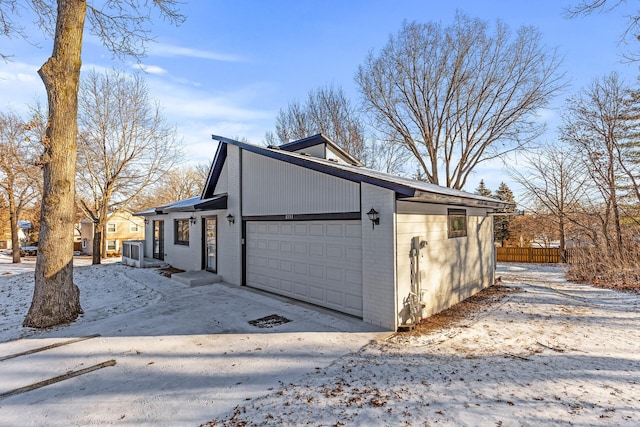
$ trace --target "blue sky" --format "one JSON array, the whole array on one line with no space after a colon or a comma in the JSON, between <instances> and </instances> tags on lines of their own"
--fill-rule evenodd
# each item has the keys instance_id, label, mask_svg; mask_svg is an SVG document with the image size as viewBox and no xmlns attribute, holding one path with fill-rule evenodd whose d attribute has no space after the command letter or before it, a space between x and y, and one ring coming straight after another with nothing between
<instances>
[{"instance_id":1,"label":"blue sky","mask_svg":"<svg viewBox=\"0 0 640 427\"><path fill-rule=\"evenodd\" d=\"M180 9L187 17L186 22L177 28L159 21L152 28L158 42L149 46L149 54L142 62L152 97L159 101L169 122L177 126L189 162L200 163L211 161L217 145L211 140L211 134L246 138L251 142L260 144L266 131L273 130L276 113L292 100L305 98L309 90L330 84L340 85L355 102L359 101L353 77L368 52L382 48L390 35L397 32L404 20L421 22L440 21L446 24L452 21L457 10L491 22L501 18L513 31L522 25L533 25L540 30L547 45L558 49L564 59L562 67L571 86L554 101L551 109L542 113L551 127L546 139L554 139L558 110L563 100L596 77L616 70L633 84L638 74L638 64L621 63L621 54L630 46L619 46L619 38L627 22L624 16L634 12L635 2L605 14L600 13L570 20L564 18L562 9L577 0L508 1L496 0L455 1L409 0L381 1L345 0L304 1L229 0L189 2ZM34 28L32 41L42 47L36 48L18 39L0 39L0 52L14 54L13 61L0 64L0 108L22 111L37 98L46 101L44 90L36 71L51 53L51 42ZM115 59L92 37L86 34L83 55L84 68L136 70L138 66L133 59L125 62ZM502 180L510 182L498 162L478 169L466 189L472 192L481 178L494 190Z\"/></svg>"}]
</instances>

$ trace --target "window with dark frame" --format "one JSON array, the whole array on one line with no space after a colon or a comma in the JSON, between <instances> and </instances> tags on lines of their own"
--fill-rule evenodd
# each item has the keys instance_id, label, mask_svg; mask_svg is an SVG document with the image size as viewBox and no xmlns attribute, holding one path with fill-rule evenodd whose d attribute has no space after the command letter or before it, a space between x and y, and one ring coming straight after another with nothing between
<instances>
[{"instance_id":1,"label":"window with dark frame","mask_svg":"<svg viewBox=\"0 0 640 427\"><path fill-rule=\"evenodd\" d=\"M462 209L448 209L448 238L454 238L467 236L467 219L466 210Z\"/></svg>"},{"instance_id":2,"label":"window with dark frame","mask_svg":"<svg viewBox=\"0 0 640 427\"><path fill-rule=\"evenodd\" d=\"M175 219L174 222L174 243L178 245L184 245L189 246L189 219Z\"/></svg>"}]
</instances>

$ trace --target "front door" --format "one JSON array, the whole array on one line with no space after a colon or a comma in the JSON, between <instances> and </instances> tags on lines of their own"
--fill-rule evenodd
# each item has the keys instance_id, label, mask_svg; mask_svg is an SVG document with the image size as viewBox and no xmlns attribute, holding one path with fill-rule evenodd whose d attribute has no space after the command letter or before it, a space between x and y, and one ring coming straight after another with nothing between
<instances>
[{"instance_id":1,"label":"front door","mask_svg":"<svg viewBox=\"0 0 640 427\"><path fill-rule=\"evenodd\" d=\"M203 219L203 232L204 240L203 238L204 268L206 270L215 273L217 272L217 217L208 217Z\"/></svg>"},{"instance_id":2,"label":"front door","mask_svg":"<svg viewBox=\"0 0 640 427\"><path fill-rule=\"evenodd\" d=\"M164 220L153 220L153 258L155 259L164 260Z\"/></svg>"}]
</instances>

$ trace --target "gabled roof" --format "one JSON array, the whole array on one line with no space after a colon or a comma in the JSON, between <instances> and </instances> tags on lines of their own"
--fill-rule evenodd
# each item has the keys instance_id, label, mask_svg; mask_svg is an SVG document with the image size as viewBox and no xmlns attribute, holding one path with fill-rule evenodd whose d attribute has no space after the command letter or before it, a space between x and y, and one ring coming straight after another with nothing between
<instances>
[{"instance_id":1,"label":"gabled roof","mask_svg":"<svg viewBox=\"0 0 640 427\"><path fill-rule=\"evenodd\" d=\"M397 198L410 201L427 202L502 209L513 207L514 204L486 197L425 182L410 179L381 172L359 166L339 163L284 150L257 146L212 134L213 139L220 142L202 197L212 197L227 155L227 144L233 145L250 152L348 180L360 183L364 182L395 191Z\"/></svg>"},{"instance_id":2,"label":"gabled roof","mask_svg":"<svg viewBox=\"0 0 640 427\"><path fill-rule=\"evenodd\" d=\"M322 133L320 133L315 135L278 146L278 147L271 146L269 148L282 150L291 152L303 150L303 149L322 144L325 148L328 146L340 157L347 163L357 166L364 166L361 162L339 146Z\"/></svg>"}]
</instances>

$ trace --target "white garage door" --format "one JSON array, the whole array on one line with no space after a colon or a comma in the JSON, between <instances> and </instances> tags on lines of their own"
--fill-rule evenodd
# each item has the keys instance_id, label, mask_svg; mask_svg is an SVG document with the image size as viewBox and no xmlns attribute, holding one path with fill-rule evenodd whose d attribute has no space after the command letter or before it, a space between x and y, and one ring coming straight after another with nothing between
<instances>
[{"instance_id":1,"label":"white garage door","mask_svg":"<svg viewBox=\"0 0 640 427\"><path fill-rule=\"evenodd\" d=\"M361 220L351 221L294 221L283 222L267 221L248 221L246 231L246 275L247 285L362 317L362 271Z\"/></svg>"}]
</instances>

